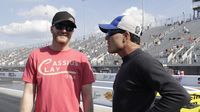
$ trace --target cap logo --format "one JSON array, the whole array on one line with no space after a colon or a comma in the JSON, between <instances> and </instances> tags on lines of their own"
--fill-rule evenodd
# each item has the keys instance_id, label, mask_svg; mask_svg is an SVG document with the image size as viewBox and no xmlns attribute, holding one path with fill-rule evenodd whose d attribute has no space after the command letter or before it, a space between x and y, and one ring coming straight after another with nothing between
<instances>
[{"instance_id":1,"label":"cap logo","mask_svg":"<svg viewBox=\"0 0 200 112\"><path fill-rule=\"evenodd\" d=\"M70 17L68 20L73 22L74 23L75 23L74 19Z\"/></svg>"},{"instance_id":2,"label":"cap logo","mask_svg":"<svg viewBox=\"0 0 200 112\"><path fill-rule=\"evenodd\" d=\"M135 31L136 34L139 34L141 29L140 28L139 26L136 26Z\"/></svg>"}]
</instances>

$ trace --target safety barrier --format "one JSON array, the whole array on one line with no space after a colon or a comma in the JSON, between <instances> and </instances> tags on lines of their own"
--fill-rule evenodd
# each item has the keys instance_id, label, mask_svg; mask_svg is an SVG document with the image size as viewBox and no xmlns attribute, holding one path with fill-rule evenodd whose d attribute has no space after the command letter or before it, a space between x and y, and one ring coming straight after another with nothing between
<instances>
[{"instance_id":1,"label":"safety barrier","mask_svg":"<svg viewBox=\"0 0 200 112\"><path fill-rule=\"evenodd\" d=\"M98 82L99 83L103 82L104 84L102 86L98 86L98 85L93 86L93 102L96 104L107 106L111 107L112 105L112 87L106 86L108 85L112 85L113 82L115 78L116 74L114 73L95 73L96 83ZM176 75L174 76L182 85L187 86L192 86L199 87L200 85L200 75L188 75L180 76ZM22 72L0 72L0 77L1 81L0 82L4 80L20 80L22 75ZM6 90L1 90L0 88L0 91L3 91L10 94L10 93L14 93L15 96L15 93L19 93L18 91L14 91L10 89ZM20 94L22 94L21 91ZM20 96L19 94L18 96Z\"/></svg>"}]
</instances>

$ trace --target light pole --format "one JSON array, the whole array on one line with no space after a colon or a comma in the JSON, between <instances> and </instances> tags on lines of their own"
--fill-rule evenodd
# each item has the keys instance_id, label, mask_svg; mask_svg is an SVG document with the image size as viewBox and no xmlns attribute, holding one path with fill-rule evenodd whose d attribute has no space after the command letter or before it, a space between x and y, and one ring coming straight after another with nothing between
<instances>
[{"instance_id":1,"label":"light pole","mask_svg":"<svg viewBox=\"0 0 200 112\"><path fill-rule=\"evenodd\" d=\"M144 28L144 5L143 0L142 1L142 32Z\"/></svg>"},{"instance_id":2,"label":"light pole","mask_svg":"<svg viewBox=\"0 0 200 112\"><path fill-rule=\"evenodd\" d=\"M83 35L83 39L85 39L86 33L85 35L86 31L85 22L86 21L85 12L85 3L84 2L87 0L81 0L83 1L83 20L84 18L83 22L84 20L83 27L83 31L84 29Z\"/></svg>"}]
</instances>

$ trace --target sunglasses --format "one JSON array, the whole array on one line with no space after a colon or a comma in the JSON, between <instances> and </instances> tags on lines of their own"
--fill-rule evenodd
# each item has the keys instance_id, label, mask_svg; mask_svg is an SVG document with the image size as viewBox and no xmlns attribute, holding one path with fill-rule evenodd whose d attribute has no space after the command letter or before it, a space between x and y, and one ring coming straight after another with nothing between
<instances>
[{"instance_id":1,"label":"sunglasses","mask_svg":"<svg viewBox=\"0 0 200 112\"><path fill-rule=\"evenodd\" d=\"M56 29L61 30L65 29L66 31L71 32L74 30L74 27L71 26L66 24L60 23L58 23L54 25Z\"/></svg>"},{"instance_id":2,"label":"sunglasses","mask_svg":"<svg viewBox=\"0 0 200 112\"><path fill-rule=\"evenodd\" d=\"M114 35L114 34L121 33L125 33L126 31L120 29L116 29L114 30L109 30L107 33L106 37L110 37Z\"/></svg>"}]
</instances>

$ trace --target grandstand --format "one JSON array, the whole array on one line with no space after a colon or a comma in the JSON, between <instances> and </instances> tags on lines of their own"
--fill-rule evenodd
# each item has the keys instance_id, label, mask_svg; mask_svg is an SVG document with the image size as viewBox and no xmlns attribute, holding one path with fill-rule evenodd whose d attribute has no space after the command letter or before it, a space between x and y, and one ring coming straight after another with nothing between
<instances>
[{"instance_id":1,"label":"grandstand","mask_svg":"<svg viewBox=\"0 0 200 112\"><path fill-rule=\"evenodd\" d=\"M186 65L184 64L199 65L200 63L200 44L199 46L200 34L199 30L200 28L200 19L188 19L185 21L179 21L169 24L167 24L146 29L143 33L143 35L141 38L141 43L142 49L148 52L155 57L164 64L169 65ZM121 59L118 55L114 54L109 54L107 51L107 47L104 34L100 33L96 33L98 34L93 34L88 36L88 37L81 40L78 40L71 42L71 47L87 54L89 60L93 66L118 66L122 63ZM45 46L50 43L44 43L42 44L33 45L27 46L14 48L1 50L0 57L0 69L4 68L19 67L24 67L26 63L28 55L32 50L36 48Z\"/></svg>"},{"instance_id":2,"label":"grandstand","mask_svg":"<svg viewBox=\"0 0 200 112\"><path fill-rule=\"evenodd\" d=\"M199 63L198 59L193 57L197 57L196 51L195 49L198 48L200 33L198 30L200 27L200 20L194 20L192 21L188 21L180 23L174 23L173 25L169 25L153 28L149 30L144 32L144 34L142 38L143 44L142 43L144 50L145 50L161 61L164 64L195 64ZM189 31L187 32L183 29L187 28Z\"/></svg>"}]
</instances>

